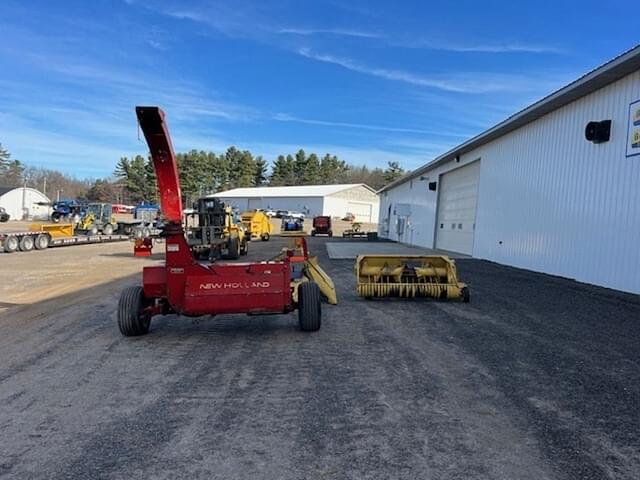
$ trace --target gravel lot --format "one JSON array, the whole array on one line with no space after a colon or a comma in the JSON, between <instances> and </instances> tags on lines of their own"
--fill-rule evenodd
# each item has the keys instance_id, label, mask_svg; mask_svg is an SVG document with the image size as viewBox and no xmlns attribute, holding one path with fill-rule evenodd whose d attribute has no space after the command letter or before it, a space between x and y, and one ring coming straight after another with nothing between
<instances>
[{"instance_id":1,"label":"gravel lot","mask_svg":"<svg viewBox=\"0 0 640 480\"><path fill-rule=\"evenodd\" d=\"M149 336L121 338L114 321L119 290L140 281L141 260L126 255L132 244L101 246L71 247L48 251L49 263L35 259L40 252L0 256L0 280L11 283L0 294L0 380L0 478L85 478L356 479L640 479L640 298L472 259L457 261L462 279L471 285L471 304L403 300L367 301L355 297L352 260L328 260L322 238L313 238L310 245L338 286L341 305L324 307L322 330L309 334L298 331L295 315L262 317L233 316L154 319ZM59 291L43 300L37 290L50 282L32 278L34 295L10 302L12 292L40 267L44 278L55 278L55 268L63 272L70 256L89 265L98 258L105 274L82 283L82 270L71 276L75 290ZM268 258L283 246L282 239L251 243L250 259Z\"/></svg>"}]
</instances>

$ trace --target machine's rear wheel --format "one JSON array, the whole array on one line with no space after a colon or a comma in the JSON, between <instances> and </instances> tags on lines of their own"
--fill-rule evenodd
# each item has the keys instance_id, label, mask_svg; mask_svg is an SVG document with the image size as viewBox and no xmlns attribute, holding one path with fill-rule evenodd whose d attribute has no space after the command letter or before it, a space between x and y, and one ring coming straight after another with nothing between
<instances>
[{"instance_id":1,"label":"machine's rear wheel","mask_svg":"<svg viewBox=\"0 0 640 480\"><path fill-rule=\"evenodd\" d=\"M316 231L315 229L311 231L311 236L315 236L316 235Z\"/></svg>"},{"instance_id":2,"label":"machine's rear wheel","mask_svg":"<svg viewBox=\"0 0 640 480\"><path fill-rule=\"evenodd\" d=\"M44 234L39 234L35 239L34 245L37 250L43 250L49 247L50 239L48 235Z\"/></svg>"},{"instance_id":3,"label":"machine's rear wheel","mask_svg":"<svg viewBox=\"0 0 640 480\"><path fill-rule=\"evenodd\" d=\"M466 286L462 288L461 293L462 302L467 303L470 301L470 292L468 288Z\"/></svg>"},{"instance_id":4,"label":"machine's rear wheel","mask_svg":"<svg viewBox=\"0 0 640 480\"><path fill-rule=\"evenodd\" d=\"M226 256L227 259L238 259L240 255L240 242L238 236L231 236L228 242L228 253Z\"/></svg>"},{"instance_id":5,"label":"machine's rear wheel","mask_svg":"<svg viewBox=\"0 0 640 480\"><path fill-rule=\"evenodd\" d=\"M302 331L316 331L320 329L321 325L321 294L319 286L313 282L302 282L298 288L298 308L299 324Z\"/></svg>"},{"instance_id":6,"label":"machine's rear wheel","mask_svg":"<svg viewBox=\"0 0 640 480\"><path fill-rule=\"evenodd\" d=\"M240 250L240 255L247 255L248 253L249 243L248 245L247 237L244 237Z\"/></svg>"},{"instance_id":7,"label":"machine's rear wheel","mask_svg":"<svg viewBox=\"0 0 640 480\"><path fill-rule=\"evenodd\" d=\"M92 235L97 235L99 231L97 226L96 225L92 225L87 231L87 235L94 236Z\"/></svg>"},{"instance_id":8,"label":"machine's rear wheel","mask_svg":"<svg viewBox=\"0 0 640 480\"><path fill-rule=\"evenodd\" d=\"M19 241L17 237L13 235L10 235L5 238L4 243L4 251L7 253L12 253L18 250L19 246Z\"/></svg>"},{"instance_id":9,"label":"machine's rear wheel","mask_svg":"<svg viewBox=\"0 0 640 480\"><path fill-rule=\"evenodd\" d=\"M138 336L148 333L151 319L149 315L144 312L145 302L143 288L138 285L133 287L127 287L121 294L118 305L117 320L120 332L125 336Z\"/></svg>"},{"instance_id":10,"label":"machine's rear wheel","mask_svg":"<svg viewBox=\"0 0 640 480\"><path fill-rule=\"evenodd\" d=\"M265 233L261 235L261 240L264 241L268 241L270 237L271 236L267 233Z\"/></svg>"},{"instance_id":11,"label":"machine's rear wheel","mask_svg":"<svg viewBox=\"0 0 640 480\"><path fill-rule=\"evenodd\" d=\"M20 239L19 243L19 247L21 251L25 251L25 252L33 250L34 246L34 241L33 237L29 235L25 235Z\"/></svg>"},{"instance_id":12,"label":"machine's rear wheel","mask_svg":"<svg viewBox=\"0 0 640 480\"><path fill-rule=\"evenodd\" d=\"M112 235L114 230L113 225L109 223L108 223L104 225L103 230L103 234L108 235Z\"/></svg>"}]
</instances>

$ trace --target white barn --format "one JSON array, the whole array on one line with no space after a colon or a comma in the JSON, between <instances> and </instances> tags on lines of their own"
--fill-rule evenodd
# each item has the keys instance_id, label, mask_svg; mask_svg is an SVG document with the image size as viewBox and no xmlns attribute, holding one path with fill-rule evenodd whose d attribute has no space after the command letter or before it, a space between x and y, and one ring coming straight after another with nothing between
<instances>
[{"instance_id":1,"label":"white barn","mask_svg":"<svg viewBox=\"0 0 640 480\"><path fill-rule=\"evenodd\" d=\"M27 187L19 187L15 188L7 187L0 187L0 206L5 208L11 220L48 220L49 218L51 201L45 194L35 189Z\"/></svg>"},{"instance_id":2,"label":"white barn","mask_svg":"<svg viewBox=\"0 0 640 480\"><path fill-rule=\"evenodd\" d=\"M633 293L640 293L640 89L640 47L636 47L446 153L381 190L381 199L379 232L381 236L405 243L463 253L504 264L561 276Z\"/></svg>"},{"instance_id":3,"label":"white barn","mask_svg":"<svg viewBox=\"0 0 640 480\"><path fill-rule=\"evenodd\" d=\"M334 217L344 217L348 212L353 213L358 221L378 223L379 201L378 196L374 190L365 184L341 184L333 185L294 186L238 188L211 195L243 211L259 208L264 209L291 210L305 213L309 217L320 215L328 215Z\"/></svg>"}]
</instances>

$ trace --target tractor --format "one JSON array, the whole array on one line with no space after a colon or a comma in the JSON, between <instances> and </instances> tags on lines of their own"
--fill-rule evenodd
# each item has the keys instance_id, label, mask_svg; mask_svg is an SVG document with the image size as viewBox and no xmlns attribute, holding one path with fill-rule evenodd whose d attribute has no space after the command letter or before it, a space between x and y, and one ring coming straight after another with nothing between
<instances>
[{"instance_id":1,"label":"tractor","mask_svg":"<svg viewBox=\"0 0 640 480\"><path fill-rule=\"evenodd\" d=\"M197 226L187 227L187 240L191 250L198 258L213 260L220 258L229 259L236 259L248 253L248 238L242 225L237 222L231 207L214 197L202 197L193 206L193 212L188 215L197 218Z\"/></svg>"},{"instance_id":2,"label":"tractor","mask_svg":"<svg viewBox=\"0 0 640 480\"><path fill-rule=\"evenodd\" d=\"M244 313L252 315L289 313L297 309L299 325L302 331L317 331L321 325L321 296L322 292L331 301L336 302L335 289L331 280L309 256L304 238L294 238L294 248L285 249L278 258L254 263L201 262L194 255L185 236L180 184L176 157L173 149L163 111L157 107L136 107L138 122L148 144L157 180L164 220L161 235L165 240L166 264L143 267L142 286L127 287L122 293L118 304L117 323L122 334L126 336L148 334L151 319L155 315L177 314L187 316ZM207 208L220 209L213 201Z\"/></svg>"},{"instance_id":3,"label":"tractor","mask_svg":"<svg viewBox=\"0 0 640 480\"><path fill-rule=\"evenodd\" d=\"M88 235L96 235L100 233L106 235L110 235L118 230L118 223L112 213L112 204L108 203L89 203L84 214L80 219L75 230L84 232Z\"/></svg>"}]
</instances>

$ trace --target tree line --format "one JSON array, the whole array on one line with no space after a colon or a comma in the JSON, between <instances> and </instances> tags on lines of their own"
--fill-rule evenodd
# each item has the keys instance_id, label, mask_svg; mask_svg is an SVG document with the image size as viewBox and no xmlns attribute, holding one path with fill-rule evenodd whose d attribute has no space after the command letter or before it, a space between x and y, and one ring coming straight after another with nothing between
<instances>
[{"instance_id":1,"label":"tree line","mask_svg":"<svg viewBox=\"0 0 640 480\"><path fill-rule=\"evenodd\" d=\"M307 154L302 148L293 154L278 155L269 169L269 162L259 155L255 156L248 150L240 150L231 145L223 154L199 150L176 154L183 196L187 205L203 195L240 187L307 185L347 183L364 183L377 190L405 174L398 162L388 162L386 169L352 165L328 153L321 157L315 153ZM55 170L27 167L17 160L12 160L8 151L0 145L0 186L18 186L27 185L45 192L51 198L76 198L94 201L135 204L141 201L157 201L157 191L155 174L150 158L139 155L119 158L111 177L100 179L80 180Z\"/></svg>"}]
</instances>

